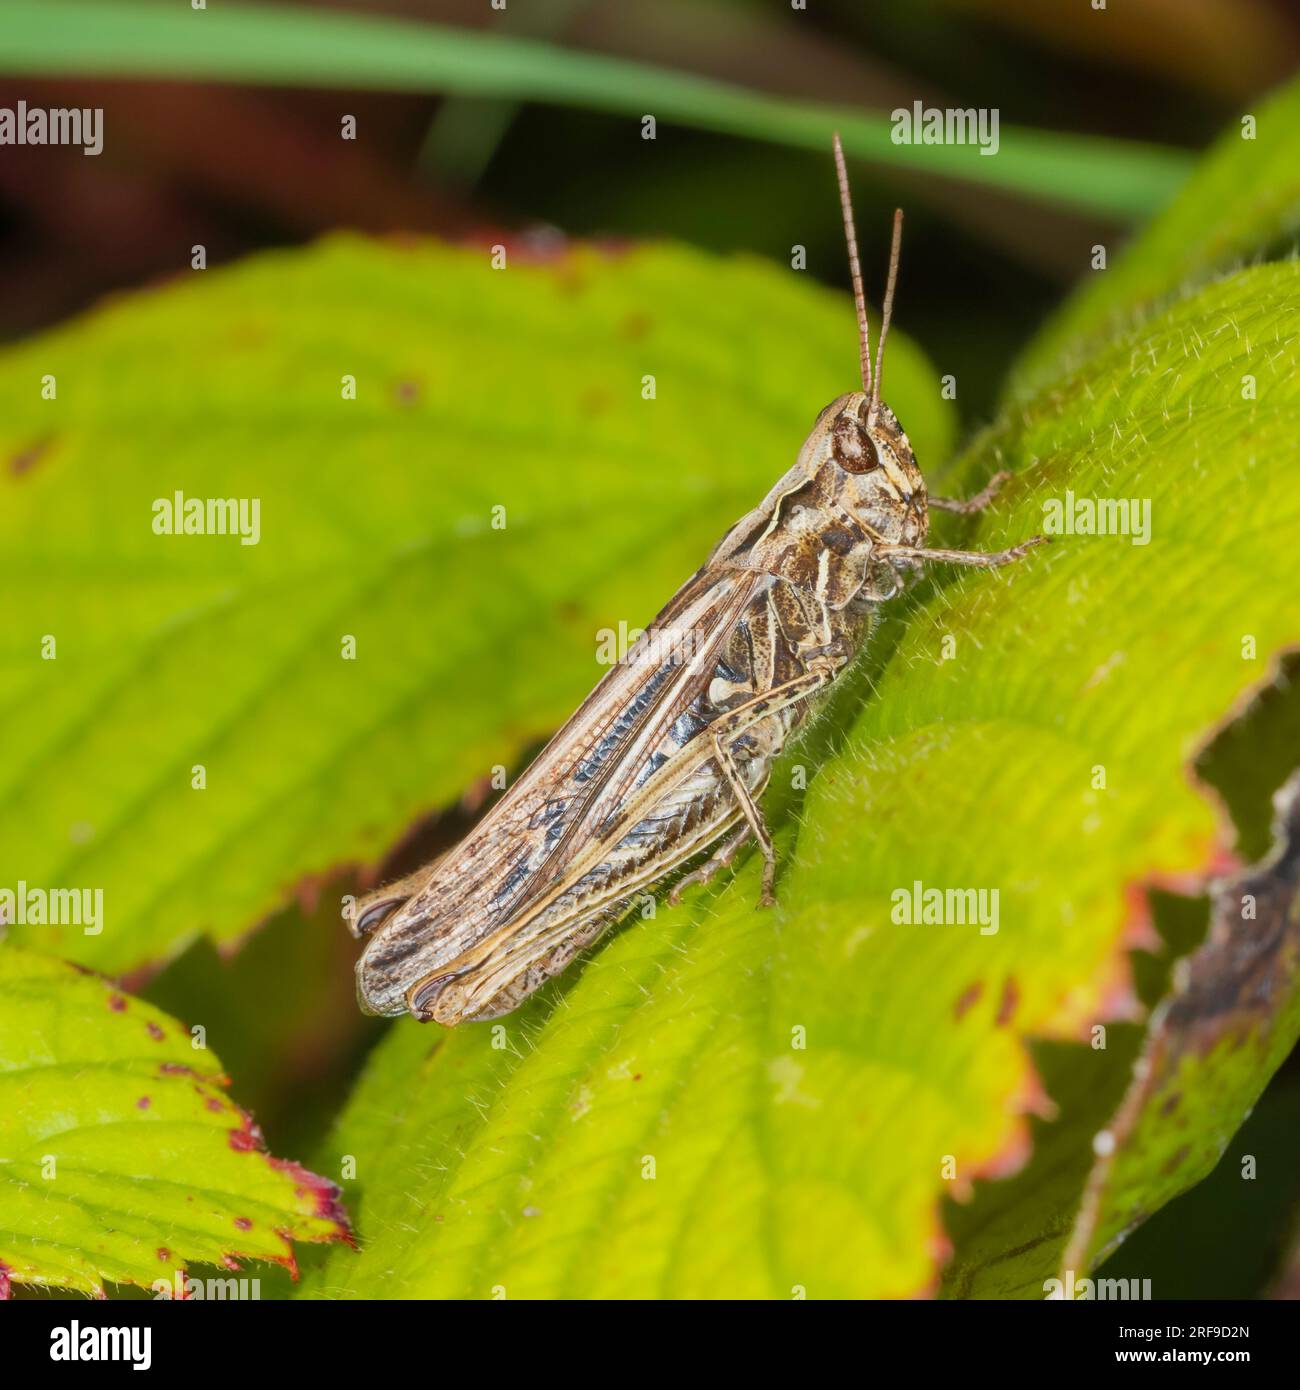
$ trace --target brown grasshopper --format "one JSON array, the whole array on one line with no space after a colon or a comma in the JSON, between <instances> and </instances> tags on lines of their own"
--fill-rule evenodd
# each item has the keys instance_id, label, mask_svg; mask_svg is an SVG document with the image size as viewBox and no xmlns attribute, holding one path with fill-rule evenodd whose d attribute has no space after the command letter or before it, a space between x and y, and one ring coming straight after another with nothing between
<instances>
[{"instance_id":1,"label":"brown grasshopper","mask_svg":"<svg viewBox=\"0 0 1300 1390\"><path fill-rule=\"evenodd\" d=\"M763 856L762 903L772 903L777 859L759 801L778 755L822 694L866 643L876 606L895 596L924 561L993 568L1015 561L1042 537L994 554L925 548L929 507L968 514L988 504L1004 474L967 503L930 498L906 435L881 395L881 375L899 262L902 214L897 210L874 371L847 176L838 134L834 148L859 330L862 390L843 394L822 410L794 465L759 505L730 529L621 663L610 670L524 774L468 837L440 860L363 898L355 908L353 931L370 938L357 965L359 1002L367 1012L454 1024L504 1015L556 974L643 896L706 850L710 857L675 883L668 899L674 903L687 885L706 882L752 839Z\"/></svg>"}]
</instances>

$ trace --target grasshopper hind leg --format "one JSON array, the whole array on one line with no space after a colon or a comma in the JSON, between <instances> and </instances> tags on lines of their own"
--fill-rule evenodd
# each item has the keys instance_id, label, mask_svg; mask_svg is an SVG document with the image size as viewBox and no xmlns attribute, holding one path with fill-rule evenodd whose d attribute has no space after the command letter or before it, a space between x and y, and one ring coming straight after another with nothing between
<instances>
[{"instance_id":1,"label":"grasshopper hind leg","mask_svg":"<svg viewBox=\"0 0 1300 1390\"><path fill-rule=\"evenodd\" d=\"M776 857L773 843L761 810L751 794L729 744L716 735L713 740L717 762L745 816L746 828L757 841L764 857L760 905L769 907L775 903L774 887L776 868Z\"/></svg>"},{"instance_id":2,"label":"grasshopper hind leg","mask_svg":"<svg viewBox=\"0 0 1300 1390\"><path fill-rule=\"evenodd\" d=\"M523 971L499 990L479 1008L470 1013L445 1022L483 1022L510 1013L549 980L562 972L574 958L589 947L615 923L626 915L626 905L612 907L594 917L533 962Z\"/></svg>"}]
</instances>

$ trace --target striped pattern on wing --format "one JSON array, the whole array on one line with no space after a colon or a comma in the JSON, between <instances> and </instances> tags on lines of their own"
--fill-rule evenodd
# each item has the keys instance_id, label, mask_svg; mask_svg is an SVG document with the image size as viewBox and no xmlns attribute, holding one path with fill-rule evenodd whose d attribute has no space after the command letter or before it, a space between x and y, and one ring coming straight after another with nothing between
<instances>
[{"instance_id":1,"label":"striped pattern on wing","mask_svg":"<svg viewBox=\"0 0 1300 1390\"><path fill-rule=\"evenodd\" d=\"M690 579L651 624L643 646L633 648L624 663L611 669L518 781L467 838L453 860L437 866L421 889L370 942L364 957L371 966L387 968L414 950L428 960L430 947L455 928L459 951L512 918L555 883L578 854L589 862L600 846L618 842L620 809L640 777L644 792L646 768L673 727L707 689L738 616L769 579L752 571L701 571ZM671 660L675 638L686 631L695 637L684 663Z\"/></svg>"}]
</instances>

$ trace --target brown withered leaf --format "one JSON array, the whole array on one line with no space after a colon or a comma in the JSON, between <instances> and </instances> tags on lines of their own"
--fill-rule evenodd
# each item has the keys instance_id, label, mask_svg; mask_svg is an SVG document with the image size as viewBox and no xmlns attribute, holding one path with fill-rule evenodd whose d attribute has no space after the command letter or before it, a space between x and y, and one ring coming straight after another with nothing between
<instances>
[{"instance_id":1,"label":"brown withered leaf","mask_svg":"<svg viewBox=\"0 0 1300 1390\"><path fill-rule=\"evenodd\" d=\"M1204 944L1175 968L1173 991L1153 1016L1129 1091L1110 1125L1093 1141L1097 1155L1062 1269L1080 1272L1095 1266L1148 1214L1207 1175L1300 1034L1300 774L1297 770L1275 795L1274 847L1263 861L1218 884L1213 894L1210 931Z\"/></svg>"}]
</instances>

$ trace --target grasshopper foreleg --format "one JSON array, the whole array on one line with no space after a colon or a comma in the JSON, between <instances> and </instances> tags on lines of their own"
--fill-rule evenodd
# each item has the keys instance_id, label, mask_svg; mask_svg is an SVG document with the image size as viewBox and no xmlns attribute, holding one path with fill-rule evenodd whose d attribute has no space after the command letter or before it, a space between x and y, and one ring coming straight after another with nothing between
<instances>
[{"instance_id":1,"label":"grasshopper foreleg","mask_svg":"<svg viewBox=\"0 0 1300 1390\"><path fill-rule=\"evenodd\" d=\"M1020 544L1003 551L995 552L977 552L931 548L905 547L887 547L880 552L884 557L919 561L948 563L981 568L994 568L1013 563L1034 547L1047 543L1047 537L1036 536Z\"/></svg>"}]
</instances>

